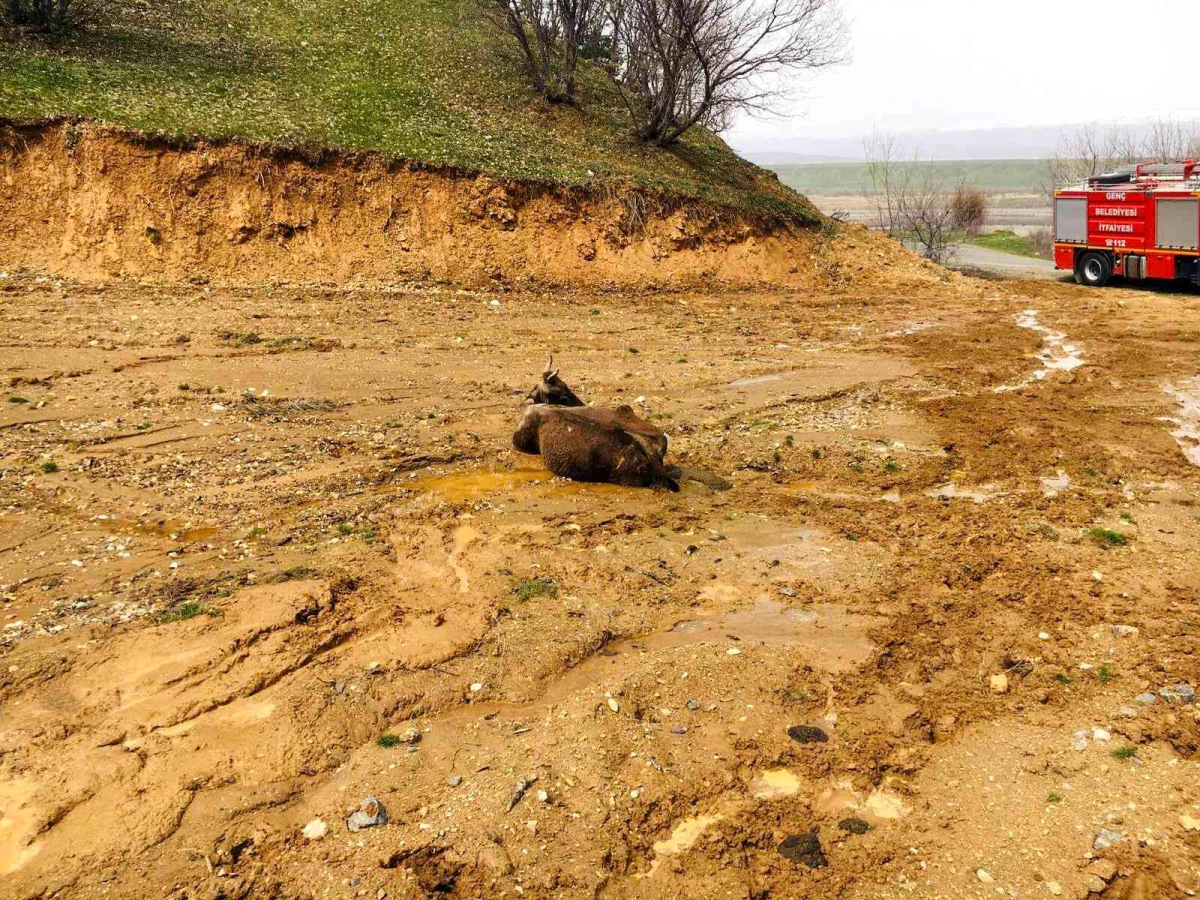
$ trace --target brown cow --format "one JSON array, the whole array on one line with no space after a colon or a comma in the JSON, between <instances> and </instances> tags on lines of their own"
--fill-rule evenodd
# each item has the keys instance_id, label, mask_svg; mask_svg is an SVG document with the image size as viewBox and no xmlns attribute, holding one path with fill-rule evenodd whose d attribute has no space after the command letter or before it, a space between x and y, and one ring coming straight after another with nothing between
<instances>
[{"instance_id":1,"label":"brown cow","mask_svg":"<svg viewBox=\"0 0 1200 900\"><path fill-rule=\"evenodd\" d=\"M587 408L562 380L550 361L540 383L528 395L521 422L513 437L514 447L521 452L541 455L548 469L558 476L585 482L604 482L679 491L677 470L667 468L664 463L669 441L663 432L638 417L629 405L610 410Z\"/></svg>"}]
</instances>

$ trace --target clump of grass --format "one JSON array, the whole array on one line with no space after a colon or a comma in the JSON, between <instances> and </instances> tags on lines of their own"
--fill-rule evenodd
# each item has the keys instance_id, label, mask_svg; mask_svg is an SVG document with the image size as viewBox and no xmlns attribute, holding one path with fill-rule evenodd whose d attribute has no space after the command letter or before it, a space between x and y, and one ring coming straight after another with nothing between
<instances>
[{"instance_id":1,"label":"clump of grass","mask_svg":"<svg viewBox=\"0 0 1200 900\"><path fill-rule=\"evenodd\" d=\"M1054 676L1055 681L1064 686L1069 686L1074 683L1072 678L1063 673L1059 673Z\"/></svg>"},{"instance_id":2,"label":"clump of grass","mask_svg":"<svg viewBox=\"0 0 1200 900\"><path fill-rule=\"evenodd\" d=\"M1094 527L1087 532L1088 536L1095 540L1098 544L1106 549L1114 547L1123 546L1127 545L1129 541L1128 537L1122 533L1100 527Z\"/></svg>"},{"instance_id":3,"label":"clump of grass","mask_svg":"<svg viewBox=\"0 0 1200 900\"><path fill-rule=\"evenodd\" d=\"M1064 800L1063 796L1057 793L1051 793L1046 797L1046 802L1050 804L1056 804L1061 802Z\"/></svg>"},{"instance_id":4,"label":"clump of grass","mask_svg":"<svg viewBox=\"0 0 1200 900\"><path fill-rule=\"evenodd\" d=\"M267 531L264 527L255 525L247 532L247 539L256 539L266 535Z\"/></svg>"},{"instance_id":5,"label":"clump of grass","mask_svg":"<svg viewBox=\"0 0 1200 900\"><path fill-rule=\"evenodd\" d=\"M354 534L354 526L348 523L343 522L336 525L336 530L339 534L346 535Z\"/></svg>"},{"instance_id":6,"label":"clump of grass","mask_svg":"<svg viewBox=\"0 0 1200 900\"><path fill-rule=\"evenodd\" d=\"M152 427L152 423L148 422L144 422L135 426L136 430L141 431L146 431Z\"/></svg>"},{"instance_id":7,"label":"clump of grass","mask_svg":"<svg viewBox=\"0 0 1200 900\"><path fill-rule=\"evenodd\" d=\"M818 448L813 448L811 451L811 456L813 460L820 460L822 457L822 451Z\"/></svg>"},{"instance_id":8,"label":"clump of grass","mask_svg":"<svg viewBox=\"0 0 1200 900\"><path fill-rule=\"evenodd\" d=\"M523 603L535 598L544 596L551 597L556 596L558 589L557 583L549 579L520 579L513 581L510 591L518 601Z\"/></svg>"},{"instance_id":9,"label":"clump of grass","mask_svg":"<svg viewBox=\"0 0 1200 900\"><path fill-rule=\"evenodd\" d=\"M1116 676L1116 672L1111 666L1106 663L1101 665L1097 671L1097 677L1102 685L1108 685Z\"/></svg>"},{"instance_id":10,"label":"clump of grass","mask_svg":"<svg viewBox=\"0 0 1200 900\"><path fill-rule=\"evenodd\" d=\"M46 474L52 474L58 471L59 468L56 462L51 461L47 461L42 463L40 467L42 472Z\"/></svg>"},{"instance_id":11,"label":"clump of grass","mask_svg":"<svg viewBox=\"0 0 1200 900\"><path fill-rule=\"evenodd\" d=\"M628 350L630 354L637 354L640 352L638 348L630 347Z\"/></svg>"},{"instance_id":12,"label":"clump of grass","mask_svg":"<svg viewBox=\"0 0 1200 900\"><path fill-rule=\"evenodd\" d=\"M884 468L889 473L894 473L899 471L901 467L899 463L895 460L889 459L885 464Z\"/></svg>"},{"instance_id":13,"label":"clump of grass","mask_svg":"<svg viewBox=\"0 0 1200 900\"><path fill-rule=\"evenodd\" d=\"M199 601L187 601L172 609L161 613L157 618L158 624L168 624L192 619L202 615L215 615L215 609Z\"/></svg>"},{"instance_id":14,"label":"clump of grass","mask_svg":"<svg viewBox=\"0 0 1200 900\"><path fill-rule=\"evenodd\" d=\"M1126 746L1112 750L1110 755L1115 759L1120 760L1126 760L1134 758L1137 753L1137 749L1132 746Z\"/></svg>"},{"instance_id":15,"label":"clump of grass","mask_svg":"<svg viewBox=\"0 0 1200 900\"><path fill-rule=\"evenodd\" d=\"M13 395L9 397L9 402L15 404L26 404L30 402L27 398L21 396Z\"/></svg>"},{"instance_id":16,"label":"clump of grass","mask_svg":"<svg viewBox=\"0 0 1200 900\"><path fill-rule=\"evenodd\" d=\"M377 739L377 743L381 748L390 749L400 745L402 741L400 737L394 734L388 733L383 733Z\"/></svg>"},{"instance_id":17,"label":"clump of grass","mask_svg":"<svg viewBox=\"0 0 1200 900\"><path fill-rule=\"evenodd\" d=\"M1121 520L1127 524L1132 525L1137 525L1136 519L1128 512L1122 512L1119 516Z\"/></svg>"}]
</instances>

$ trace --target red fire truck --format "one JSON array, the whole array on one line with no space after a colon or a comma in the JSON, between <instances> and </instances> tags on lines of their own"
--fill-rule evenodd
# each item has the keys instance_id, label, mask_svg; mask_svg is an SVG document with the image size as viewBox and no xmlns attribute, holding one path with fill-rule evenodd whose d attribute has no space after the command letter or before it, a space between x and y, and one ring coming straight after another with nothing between
<instances>
[{"instance_id":1,"label":"red fire truck","mask_svg":"<svg viewBox=\"0 0 1200 900\"><path fill-rule=\"evenodd\" d=\"M1073 271L1079 284L1102 287L1116 275L1132 280L1160 279L1167 280L1186 279L1200 285L1200 163L1190 160L1182 163L1130 165L1055 192L1054 207L1055 268Z\"/></svg>"}]
</instances>

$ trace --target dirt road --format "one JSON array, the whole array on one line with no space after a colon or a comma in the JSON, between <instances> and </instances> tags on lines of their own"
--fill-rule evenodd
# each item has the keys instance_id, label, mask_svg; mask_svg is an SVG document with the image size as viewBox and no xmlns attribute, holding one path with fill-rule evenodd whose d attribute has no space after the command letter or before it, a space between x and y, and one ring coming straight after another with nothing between
<instances>
[{"instance_id":1,"label":"dirt road","mask_svg":"<svg viewBox=\"0 0 1200 900\"><path fill-rule=\"evenodd\" d=\"M1200 729L1191 690L1200 680L1198 296L930 277L896 289L834 278L824 289L792 293L473 293L432 285L356 288L79 283L10 270L0 284L4 401L0 417L0 895L7 897L652 897L814 898L1179 897L1200 889ZM552 349L568 384L595 404L632 403L671 434L674 461L729 477L727 493L689 482L679 495L562 483L508 445L520 402ZM369 795L386 806L389 823L351 833L345 819Z\"/></svg>"}]
</instances>

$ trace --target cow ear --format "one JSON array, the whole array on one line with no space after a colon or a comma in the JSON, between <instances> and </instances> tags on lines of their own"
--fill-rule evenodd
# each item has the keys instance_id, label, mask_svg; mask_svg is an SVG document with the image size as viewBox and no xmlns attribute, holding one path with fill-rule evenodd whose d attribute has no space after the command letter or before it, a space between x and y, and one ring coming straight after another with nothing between
<instances>
[{"instance_id":1,"label":"cow ear","mask_svg":"<svg viewBox=\"0 0 1200 900\"><path fill-rule=\"evenodd\" d=\"M548 373L546 377L546 381L552 381L558 378L559 373L561 369L556 369Z\"/></svg>"}]
</instances>

